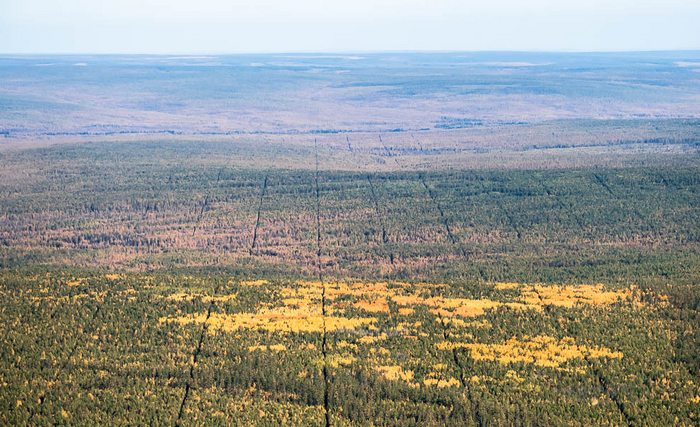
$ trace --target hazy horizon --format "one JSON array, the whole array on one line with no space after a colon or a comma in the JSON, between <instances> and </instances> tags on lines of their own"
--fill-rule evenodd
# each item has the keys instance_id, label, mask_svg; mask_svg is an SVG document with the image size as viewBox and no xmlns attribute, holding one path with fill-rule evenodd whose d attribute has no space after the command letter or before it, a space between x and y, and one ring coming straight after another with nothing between
<instances>
[{"instance_id":1,"label":"hazy horizon","mask_svg":"<svg viewBox=\"0 0 700 427\"><path fill-rule=\"evenodd\" d=\"M240 1L203 0L195 3L184 0L111 1L93 2L73 0L57 3L44 0L26 2L6 0L0 20L0 52L7 54L210 54L355 52L459 52L464 51L577 52L680 51L700 49L700 3L687 0L662 0L569 1L537 0L526 4L512 0L496 0L486 4L448 0L429 2L421 0L364 0L348 3L301 0L292 1L268 0L251 3Z\"/></svg>"},{"instance_id":2,"label":"hazy horizon","mask_svg":"<svg viewBox=\"0 0 700 427\"><path fill-rule=\"evenodd\" d=\"M314 50L260 51L193 51L183 52L179 51L145 52L136 53L119 51L92 52L88 51L83 52L71 51L49 52L20 52L0 51L0 56L4 57L17 56L181 56L186 57L209 56L233 56L278 55L320 55L324 56L361 54L366 55L399 54L530 54L556 55L561 54L633 54L676 53L700 53L700 47L685 49L657 49L643 50L639 49L625 50L515 50L504 49L500 50L495 49L443 50L439 49L407 50L390 49L384 50Z\"/></svg>"}]
</instances>

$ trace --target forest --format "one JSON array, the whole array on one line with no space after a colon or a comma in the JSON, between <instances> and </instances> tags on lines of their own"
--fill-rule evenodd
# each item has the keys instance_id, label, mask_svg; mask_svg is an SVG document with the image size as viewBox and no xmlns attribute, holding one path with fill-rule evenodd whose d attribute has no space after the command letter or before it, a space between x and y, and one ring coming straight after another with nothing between
<instances>
[{"instance_id":1,"label":"forest","mask_svg":"<svg viewBox=\"0 0 700 427\"><path fill-rule=\"evenodd\" d=\"M565 424L660 425L697 423L700 392L698 269L700 265L700 177L697 167L624 167L620 168L384 171L321 169L319 151L310 157L311 169L254 169L181 160L197 153L183 143L158 161L141 155L142 143L119 143L98 149L80 144L6 153L5 170L27 171L24 177L2 183L2 321L2 388L0 414L3 424L246 424L362 425L367 424L556 425ZM404 159L383 153L392 162Z\"/></svg>"},{"instance_id":2,"label":"forest","mask_svg":"<svg viewBox=\"0 0 700 427\"><path fill-rule=\"evenodd\" d=\"M467 59L449 55L370 56L360 59L262 56L225 58L206 68L199 59L139 58L79 58L0 58L0 133L0 323L0 425L257 425L382 426L393 425L538 426L542 425L691 426L700 424L700 125L695 100L700 75L672 64L685 57L532 54L527 60L542 66L496 65L499 55L482 53ZM97 95L110 112L88 106ZM70 69L77 60L91 66ZM260 74L270 82L260 89Z\"/></svg>"}]
</instances>

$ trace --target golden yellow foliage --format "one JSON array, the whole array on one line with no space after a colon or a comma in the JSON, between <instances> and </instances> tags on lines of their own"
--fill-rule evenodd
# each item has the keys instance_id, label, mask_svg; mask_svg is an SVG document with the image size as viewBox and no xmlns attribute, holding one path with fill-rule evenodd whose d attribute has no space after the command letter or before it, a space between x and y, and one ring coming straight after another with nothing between
<instances>
[{"instance_id":1,"label":"golden yellow foliage","mask_svg":"<svg viewBox=\"0 0 700 427\"><path fill-rule=\"evenodd\" d=\"M359 343L364 344L372 344L376 342L381 340L385 340L388 336L384 333L375 336L369 335L364 336L359 339L358 340Z\"/></svg>"},{"instance_id":2,"label":"golden yellow foliage","mask_svg":"<svg viewBox=\"0 0 700 427\"><path fill-rule=\"evenodd\" d=\"M397 282L392 285L386 282L359 282L355 283L345 282L326 283L310 280L297 281L296 286L282 289L285 304L301 308L319 304L324 286L326 299L332 303L341 297L352 297L355 301L351 304L356 308L375 313L389 313L388 301L392 301L399 306L399 315L412 315L416 306L425 306L430 308L433 313L445 318L459 317L468 318L481 316L487 311L502 307L518 310L530 309L541 310L544 305L553 305L572 307L578 303L600 305L613 303L620 300L629 299L632 295L631 289L615 290L607 290L601 285L533 285L508 282L500 282L493 285L498 289L521 289L521 295L518 301L505 302L488 299L473 299L444 297L440 296L425 297L423 293L435 288L445 287L445 284L430 284L424 283L412 284Z\"/></svg>"},{"instance_id":3,"label":"golden yellow foliage","mask_svg":"<svg viewBox=\"0 0 700 427\"><path fill-rule=\"evenodd\" d=\"M478 328L487 329L491 327L491 324L485 320L465 321L461 319L457 318L451 318L448 323L456 327L469 328Z\"/></svg>"},{"instance_id":4,"label":"golden yellow foliage","mask_svg":"<svg viewBox=\"0 0 700 427\"><path fill-rule=\"evenodd\" d=\"M532 306L544 306L548 305L566 307L572 307L577 304L600 305L607 305L632 298L632 293L631 289L612 290L606 290L602 284L592 285L544 285L536 284L523 286L521 290L521 300L525 303Z\"/></svg>"},{"instance_id":5,"label":"golden yellow foliage","mask_svg":"<svg viewBox=\"0 0 700 427\"><path fill-rule=\"evenodd\" d=\"M513 370L508 370L506 373L505 377L518 383L521 383L525 381L525 379L521 377Z\"/></svg>"},{"instance_id":6,"label":"golden yellow foliage","mask_svg":"<svg viewBox=\"0 0 700 427\"><path fill-rule=\"evenodd\" d=\"M327 357L326 362L330 367L337 368L340 366L348 366L355 362L356 358L354 356L348 355L334 354Z\"/></svg>"},{"instance_id":7,"label":"golden yellow foliage","mask_svg":"<svg viewBox=\"0 0 700 427\"><path fill-rule=\"evenodd\" d=\"M336 345L337 348L348 348L357 349L357 345L352 343L347 342L347 341L342 340L336 343Z\"/></svg>"},{"instance_id":8,"label":"golden yellow foliage","mask_svg":"<svg viewBox=\"0 0 700 427\"><path fill-rule=\"evenodd\" d=\"M431 312L444 318L450 318L456 316L469 318L483 315L487 310L491 310L500 307L506 307L519 310L530 308L525 304L514 302L503 302L486 299L475 299L436 297L423 298L420 294L414 293L412 294L394 295L390 298L397 304L402 307L416 306L423 305L431 308Z\"/></svg>"},{"instance_id":9,"label":"golden yellow foliage","mask_svg":"<svg viewBox=\"0 0 700 427\"><path fill-rule=\"evenodd\" d=\"M326 288L326 296L331 299L341 296L367 297L372 299L378 296L387 296L393 292L388 287L388 283L384 282L352 283L338 282L332 284L328 284Z\"/></svg>"},{"instance_id":10,"label":"golden yellow foliage","mask_svg":"<svg viewBox=\"0 0 700 427\"><path fill-rule=\"evenodd\" d=\"M379 373L386 379L392 381L396 381L401 380L407 382L413 381L414 376L414 372L411 370L405 370L400 366L395 365L391 366L378 366L373 368Z\"/></svg>"},{"instance_id":11,"label":"golden yellow foliage","mask_svg":"<svg viewBox=\"0 0 700 427\"><path fill-rule=\"evenodd\" d=\"M274 303L263 303L248 313L228 313L212 312L208 319L205 313L160 318L160 323L171 322L183 325L207 323L210 331L234 332L246 329L283 333L318 333L362 329L367 335L360 333L356 343L371 346L361 348L367 350L377 365L373 370L389 381L402 381L413 387L418 386L414 379L414 371L398 365L387 364L386 358L391 355L389 350L374 344L387 339L387 333L378 333L378 317L348 317L341 315L344 309L353 307L378 316L388 314L392 303L399 305L399 314L406 316L413 314L418 305L441 317L443 324L458 328L488 328L492 325L484 320L475 319L492 310L504 309L521 310L540 310L547 305L573 307L578 304L605 305L632 298L633 289L609 290L600 285L552 285L505 283L494 284L497 289L519 291L520 295L512 300L477 299L437 296L432 289L441 285L370 282L328 282L305 280L273 289L279 297ZM490 344L462 342L458 343L442 342L436 346L444 351L464 347L475 360L497 362L504 365L524 363L572 372L584 372L580 366L562 366L571 360L591 358L623 358L622 353L601 347L577 345L572 338L557 339L549 336L525 337L520 339L512 338L502 343ZM340 341L335 346L342 350L316 362L334 368L354 364L359 350L356 344ZM445 377L445 365L437 364L433 367L434 373L423 380L423 385L441 388L461 386L461 381L451 377ZM425 335L420 322L399 322L392 330L410 340ZM168 296L173 300L200 298L204 301L226 301L235 299L237 295L210 296L182 292ZM286 345L260 345L249 346L248 351L286 351ZM507 371L506 378L517 383L526 381L514 371ZM269 284L266 280L242 281L242 286L262 286ZM469 330L460 330L458 336L467 341L472 340ZM487 380L474 376L469 381L475 384ZM326 299L325 316L321 307L324 294ZM308 350L315 350L314 344L308 344Z\"/></svg>"},{"instance_id":12,"label":"golden yellow foliage","mask_svg":"<svg viewBox=\"0 0 700 427\"><path fill-rule=\"evenodd\" d=\"M323 332L325 327L325 331L350 330L376 322L376 318L351 318L328 316L324 318L320 313L311 313L305 310L295 309L279 308L275 309L263 309L256 313L240 313L234 314L212 313L208 321L210 330L232 332L242 329L256 329L274 332L290 332L294 333L311 332ZM172 322L184 325L194 323L204 323L206 319L206 313L198 313L200 314L158 319L161 323Z\"/></svg>"},{"instance_id":13,"label":"golden yellow foliage","mask_svg":"<svg viewBox=\"0 0 700 427\"><path fill-rule=\"evenodd\" d=\"M379 298L375 300L370 302L370 301L361 300L353 304L354 307L370 312L375 313L389 313L389 306L385 298Z\"/></svg>"},{"instance_id":14,"label":"golden yellow foliage","mask_svg":"<svg viewBox=\"0 0 700 427\"><path fill-rule=\"evenodd\" d=\"M509 282L498 282L494 284L494 287L499 290L509 290L516 289L520 288L523 285L519 283Z\"/></svg>"},{"instance_id":15,"label":"golden yellow foliage","mask_svg":"<svg viewBox=\"0 0 700 427\"><path fill-rule=\"evenodd\" d=\"M515 363L528 363L543 367L558 368L563 364L574 359L597 358L622 358L624 354L601 347L589 347L576 344L573 338L567 337L558 340L552 337L542 335L530 338L525 336L521 341L514 337L502 344L462 343L441 342L436 345L440 350L450 350L456 348L464 348L470 350L470 355L473 359L483 361L496 361L504 365Z\"/></svg>"},{"instance_id":16,"label":"golden yellow foliage","mask_svg":"<svg viewBox=\"0 0 700 427\"><path fill-rule=\"evenodd\" d=\"M117 280L121 278L122 278L122 276L118 274L106 274L105 277L108 280Z\"/></svg>"},{"instance_id":17,"label":"golden yellow foliage","mask_svg":"<svg viewBox=\"0 0 700 427\"><path fill-rule=\"evenodd\" d=\"M248 349L249 352L258 351L273 351L277 352L284 351L287 349L285 345L281 344L276 344L272 345L261 345L249 346Z\"/></svg>"},{"instance_id":18,"label":"golden yellow foliage","mask_svg":"<svg viewBox=\"0 0 700 427\"><path fill-rule=\"evenodd\" d=\"M298 308L307 307L308 305L308 300L303 298L291 297L287 298L284 298L282 301L284 305Z\"/></svg>"},{"instance_id":19,"label":"golden yellow foliage","mask_svg":"<svg viewBox=\"0 0 700 427\"><path fill-rule=\"evenodd\" d=\"M197 298L201 298L203 302L225 302L230 301L236 299L237 294L233 294L218 296L210 296L198 293L179 292L170 295L165 298L168 300L177 301L181 301L192 300Z\"/></svg>"},{"instance_id":20,"label":"golden yellow foliage","mask_svg":"<svg viewBox=\"0 0 700 427\"><path fill-rule=\"evenodd\" d=\"M383 356L388 356L392 353L389 350L383 347L380 347L376 348L372 348L369 350L373 353L378 353Z\"/></svg>"},{"instance_id":21,"label":"golden yellow foliage","mask_svg":"<svg viewBox=\"0 0 700 427\"><path fill-rule=\"evenodd\" d=\"M178 292L167 296L165 299L175 301L192 299L201 296L201 294L195 294L184 292Z\"/></svg>"},{"instance_id":22,"label":"golden yellow foliage","mask_svg":"<svg viewBox=\"0 0 700 427\"><path fill-rule=\"evenodd\" d=\"M419 282L411 283L398 281L393 283L400 287L404 288L408 288L413 287L419 289L424 289L428 290L435 289L440 289L448 287L449 285L442 283L437 283Z\"/></svg>"},{"instance_id":23,"label":"golden yellow foliage","mask_svg":"<svg viewBox=\"0 0 700 427\"><path fill-rule=\"evenodd\" d=\"M486 310L490 310L502 305L502 303L486 299L475 300L463 299L450 299L436 298L435 301L436 310L442 310L442 315L445 317L450 317L455 315L463 317L476 317L484 314Z\"/></svg>"},{"instance_id":24,"label":"golden yellow foliage","mask_svg":"<svg viewBox=\"0 0 700 427\"><path fill-rule=\"evenodd\" d=\"M427 386L435 386L439 388L455 387L459 387L461 385L460 381L454 378L450 377L450 378L446 380L442 379L428 378L424 379L423 383Z\"/></svg>"},{"instance_id":25,"label":"golden yellow foliage","mask_svg":"<svg viewBox=\"0 0 700 427\"><path fill-rule=\"evenodd\" d=\"M330 284L316 280L296 280L296 287L301 291L307 290L312 291L320 292L324 287L328 288L332 285ZM293 289L292 287L287 289Z\"/></svg>"}]
</instances>

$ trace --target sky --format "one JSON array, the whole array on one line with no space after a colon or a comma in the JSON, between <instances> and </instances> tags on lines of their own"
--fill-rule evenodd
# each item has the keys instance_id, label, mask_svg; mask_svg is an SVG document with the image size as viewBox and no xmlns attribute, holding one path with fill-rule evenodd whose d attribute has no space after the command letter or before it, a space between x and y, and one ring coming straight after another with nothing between
<instances>
[{"instance_id":1,"label":"sky","mask_svg":"<svg viewBox=\"0 0 700 427\"><path fill-rule=\"evenodd\" d=\"M341 0L0 0L0 53L135 53L170 54L225 53L391 51L477 51L481 50L554 51L700 50L700 0Z\"/></svg>"}]
</instances>

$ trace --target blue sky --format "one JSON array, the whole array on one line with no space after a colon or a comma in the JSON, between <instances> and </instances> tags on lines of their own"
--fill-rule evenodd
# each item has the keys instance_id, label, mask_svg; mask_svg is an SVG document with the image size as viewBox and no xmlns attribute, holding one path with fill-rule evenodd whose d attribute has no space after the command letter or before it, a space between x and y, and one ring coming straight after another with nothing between
<instances>
[{"instance_id":1,"label":"blue sky","mask_svg":"<svg viewBox=\"0 0 700 427\"><path fill-rule=\"evenodd\" d=\"M133 0L0 0L0 53L211 53L410 50L483 50L594 51L700 49L700 0L490 0L486 1L450 0Z\"/></svg>"}]
</instances>

